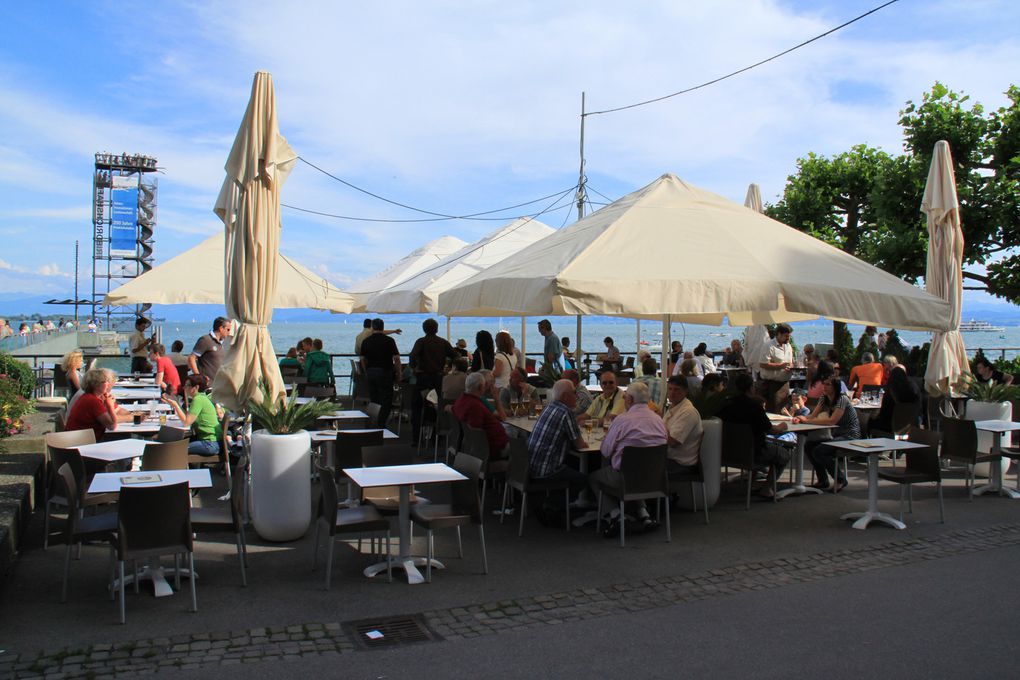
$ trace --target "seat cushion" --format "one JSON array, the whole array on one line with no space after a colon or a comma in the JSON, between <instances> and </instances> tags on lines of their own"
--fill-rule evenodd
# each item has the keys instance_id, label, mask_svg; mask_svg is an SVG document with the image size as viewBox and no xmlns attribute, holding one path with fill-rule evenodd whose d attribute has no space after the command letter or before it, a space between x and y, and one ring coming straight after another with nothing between
<instances>
[{"instance_id":1,"label":"seat cushion","mask_svg":"<svg viewBox=\"0 0 1020 680\"><path fill-rule=\"evenodd\" d=\"M933 476L928 474L902 469L894 469L890 470L880 470L878 473L878 478L902 484L908 484L928 482L934 482L938 480Z\"/></svg>"},{"instance_id":2,"label":"seat cushion","mask_svg":"<svg viewBox=\"0 0 1020 680\"><path fill-rule=\"evenodd\" d=\"M213 507L193 507L190 512L192 527L195 532L216 530L233 531L233 520L230 508L225 506L215 506Z\"/></svg>"},{"instance_id":3,"label":"seat cushion","mask_svg":"<svg viewBox=\"0 0 1020 680\"><path fill-rule=\"evenodd\" d=\"M411 518L413 522L432 530L462 525L471 523L471 515L456 512L450 504L428 504L420 505L412 509Z\"/></svg>"},{"instance_id":4,"label":"seat cushion","mask_svg":"<svg viewBox=\"0 0 1020 680\"><path fill-rule=\"evenodd\" d=\"M385 531L389 529L389 520L382 516L375 507L368 505L360 505L349 508L342 508L338 510L337 515L336 528L338 532L346 532L350 533L372 531Z\"/></svg>"},{"instance_id":5,"label":"seat cushion","mask_svg":"<svg viewBox=\"0 0 1020 680\"><path fill-rule=\"evenodd\" d=\"M89 539L104 540L112 538L118 527L118 517L116 513L103 513L105 514L89 515L79 518L77 522L77 527L76 538L81 539Z\"/></svg>"}]
</instances>

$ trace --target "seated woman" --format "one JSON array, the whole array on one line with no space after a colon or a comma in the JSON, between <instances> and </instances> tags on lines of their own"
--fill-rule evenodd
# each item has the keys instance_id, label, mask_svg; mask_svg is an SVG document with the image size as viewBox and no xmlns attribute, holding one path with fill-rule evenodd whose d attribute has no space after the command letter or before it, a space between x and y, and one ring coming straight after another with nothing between
<instances>
[{"instance_id":1,"label":"seated woman","mask_svg":"<svg viewBox=\"0 0 1020 680\"><path fill-rule=\"evenodd\" d=\"M191 374L186 380L184 386L185 397L190 401L189 411L186 415L176 400L164 395L162 401L169 404L184 424L192 429L192 439L188 449L189 454L212 456L218 455L220 450L221 425L216 407L204 392L208 387L208 378L201 374Z\"/></svg>"},{"instance_id":2,"label":"seated woman","mask_svg":"<svg viewBox=\"0 0 1020 680\"><path fill-rule=\"evenodd\" d=\"M292 347L287 350L286 356L279 361L279 365L281 369L289 367L300 371L302 367L298 359L297 349L296 347Z\"/></svg>"},{"instance_id":3,"label":"seated woman","mask_svg":"<svg viewBox=\"0 0 1020 680\"><path fill-rule=\"evenodd\" d=\"M620 350L615 345L612 337L608 336L604 338L604 343L606 347L606 351L602 357L602 363L600 367L596 372L596 376L600 376L602 372L607 371L618 373L622 367L621 356Z\"/></svg>"},{"instance_id":4,"label":"seated woman","mask_svg":"<svg viewBox=\"0 0 1020 680\"><path fill-rule=\"evenodd\" d=\"M825 360L818 360L807 387L806 397L810 400L817 400L822 397L824 389L824 384L834 376L833 368L831 363Z\"/></svg>"},{"instance_id":5,"label":"seated woman","mask_svg":"<svg viewBox=\"0 0 1020 680\"><path fill-rule=\"evenodd\" d=\"M698 365L699 375L704 376L710 373L718 372L713 360L712 354L708 351L706 343L702 342L697 345L694 350L694 359Z\"/></svg>"},{"instance_id":6,"label":"seated woman","mask_svg":"<svg viewBox=\"0 0 1020 680\"><path fill-rule=\"evenodd\" d=\"M688 384L688 389L690 394L696 394L700 392L703 378L698 371L698 364L694 358L689 359L684 359L679 366L679 375L685 377Z\"/></svg>"},{"instance_id":7,"label":"seated woman","mask_svg":"<svg viewBox=\"0 0 1020 680\"><path fill-rule=\"evenodd\" d=\"M897 364L891 371L885 388L878 414L871 419L869 426L872 436L890 436L893 432L893 413L897 403L916 403L920 401L921 397L919 390L907 375L905 367Z\"/></svg>"},{"instance_id":8,"label":"seated woman","mask_svg":"<svg viewBox=\"0 0 1020 680\"><path fill-rule=\"evenodd\" d=\"M97 443L101 441L107 430L116 430L117 424L130 419L131 415L119 407L111 393L117 375L110 369L96 368L86 372L82 382L82 392L69 412L65 425L67 431L86 429L93 429Z\"/></svg>"},{"instance_id":9,"label":"seated woman","mask_svg":"<svg viewBox=\"0 0 1020 680\"><path fill-rule=\"evenodd\" d=\"M567 369L575 368L573 354L570 348L570 338L565 336L561 338L561 342L563 349L563 354L562 352L564 367Z\"/></svg>"},{"instance_id":10,"label":"seated woman","mask_svg":"<svg viewBox=\"0 0 1020 680\"><path fill-rule=\"evenodd\" d=\"M823 383L823 396L811 414L805 417L799 416L792 418L792 423L803 423L832 426L832 439L843 440L859 439L861 435L857 414L848 396L842 393L842 384L838 377L833 376ZM805 450L814 468L817 478L816 488L826 490L830 488L828 473L833 468L836 450L821 441L808 441L805 446ZM840 469L834 487L834 491L839 491L847 485L847 479Z\"/></svg>"}]
</instances>

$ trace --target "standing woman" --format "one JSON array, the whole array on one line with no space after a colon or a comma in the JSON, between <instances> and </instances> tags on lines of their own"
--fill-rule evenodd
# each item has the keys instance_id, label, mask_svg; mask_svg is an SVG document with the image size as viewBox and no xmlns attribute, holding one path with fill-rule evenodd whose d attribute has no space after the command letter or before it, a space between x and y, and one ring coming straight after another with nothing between
<instances>
[{"instance_id":1,"label":"standing woman","mask_svg":"<svg viewBox=\"0 0 1020 680\"><path fill-rule=\"evenodd\" d=\"M471 366L471 371L473 372L485 369L493 370L495 362L495 345L491 334L485 330L481 330L476 333L476 349L473 355Z\"/></svg>"},{"instance_id":2,"label":"standing woman","mask_svg":"<svg viewBox=\"0 0 1020 680\"><path fill-rule=\"evenodd\" d=\"M861 433L857 414L848 396L842 393L842 384L838 376L832 376L823 383L823 396L810 416L792 418L793 423L804 423L828 426L832 426L832 440L850 440L860 438ZM814 486L827 491L830 487L827 473L834 468L835 458L835 449L820 441L814 442L808 441L806 445L806 452L814 468L818 481ZM839 491L847 485L847 480L842 470L838 468L834 491Z\"/></svg>"},{"instance_id":3,"label":"standing woman","mask_svg":"<svg viewBox=\"0 0 1020 680\"><path fill-rule=\"evenodd\" d=\"M69 397L73 397L76 393L82 389L81 378L82 380L83 356L83 352L79 349L75 349L65 354L60 365L66 377L69 387Z\"/></svg>"},{"instance_id":4,"label":"standing woman","mask_svg":"<svg viewBox=\"0 0 1020 680\"><path fill-rule=\"evenodd\" d=\"M189 410L186 415L176 400L164 394L162 402L169 404L183 423L192 429L192 438L187 453L208 456L218 455L220 448L221 426L216 408L204 391L208 386L208 378L201 374L190 374L184 382L184 394L190 402Z\"/></svg>"},{"instance_id":5,"label":"standing woman","mask_svg":"<svg viewBox=\"0 0 1020 680\"><path fill-rule=\"evenodd\" d=\"M514 341L507 331L499 331L495 339L496 352L494 359L493 375L495 379L495 385L498 390L509 386L509 376L518 367L518 359L514 352Z\"/></svg>"}]
</instances>

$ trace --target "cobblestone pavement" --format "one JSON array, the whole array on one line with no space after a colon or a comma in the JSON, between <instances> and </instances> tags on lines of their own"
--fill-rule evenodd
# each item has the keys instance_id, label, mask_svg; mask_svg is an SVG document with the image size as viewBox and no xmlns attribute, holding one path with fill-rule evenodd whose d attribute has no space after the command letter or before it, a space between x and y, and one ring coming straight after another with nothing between
<instances>
[{"instance_id":1,"label":"cobblestone pavement","mask_svg":"<svg viewBox=\"0 0 1020 680\"><path fill-rule=\"evenodd\" d=\"M481 603L473 606L431 610L419 614L435 640L457 641L514 630L554 625L676 605L682 603L890 568L1016 545L1020 545L1020 523L956 531L929 538L909 538L856 549L847 549L748 563L697 573ZM0 677L57 679L64 678L110 678L156 674L165 669L192 669L365 652L365 641L355 640L351 622L332 622L207 633L56 649L35 653L8 650L0 656Z\"/></svg>"}]
</instances>

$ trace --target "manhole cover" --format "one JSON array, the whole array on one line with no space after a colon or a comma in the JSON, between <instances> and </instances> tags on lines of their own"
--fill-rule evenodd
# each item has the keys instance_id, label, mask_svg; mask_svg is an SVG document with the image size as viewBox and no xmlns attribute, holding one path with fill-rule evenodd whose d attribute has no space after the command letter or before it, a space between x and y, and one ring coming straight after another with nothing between
<instances>
[{"instance_id":1,"label":"manhole cover","mask_svg":"<svg viewBox=\"0 0 1020 680\"><path fill-rule=\"evenodd\" d=\"M429 629L420 616L401 616L395 617L349 622L344 625L356 642L365 649L387 648L399 645L442 640L440 636Z\"/></svg>"}]
</instances>

